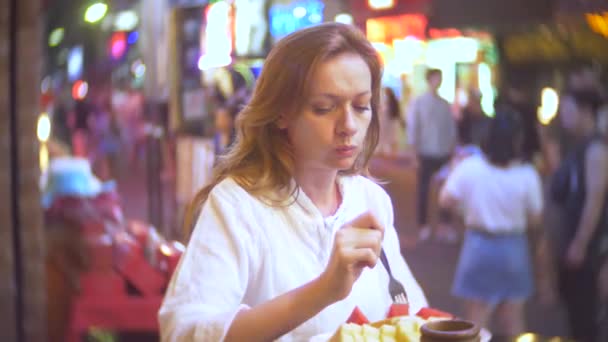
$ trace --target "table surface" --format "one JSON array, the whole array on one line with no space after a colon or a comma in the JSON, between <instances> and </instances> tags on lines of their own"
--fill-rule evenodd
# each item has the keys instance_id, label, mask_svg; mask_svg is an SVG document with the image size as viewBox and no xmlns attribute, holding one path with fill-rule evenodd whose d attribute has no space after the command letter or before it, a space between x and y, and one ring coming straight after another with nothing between
<instances>
[{"instance_id":1,"label":"table surface","mask_svg":"<svg viewBox=\"0 0 608 342\"><path fill-rule=\"evenodd\" d=\"M566 337L554 336L550 337L537 334L533 333L526 333L516 336L504 336L496 335L492 337L491 342L512 342L510 341L517 342L574 342L574 340Z\"/></svg>"}]
</instances>

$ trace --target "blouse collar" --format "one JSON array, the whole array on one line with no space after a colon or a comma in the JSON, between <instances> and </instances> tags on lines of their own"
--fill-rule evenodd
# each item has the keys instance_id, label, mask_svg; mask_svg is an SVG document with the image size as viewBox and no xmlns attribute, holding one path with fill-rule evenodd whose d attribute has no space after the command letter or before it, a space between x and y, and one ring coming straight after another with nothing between
<instances>
[{"instance_id":1,"label":"blouse collar","mask_svg":"<svg viewBox=\"0 0 608 342\"><path fill-rule=\"evenodd\" d=\"M292 184L297 187L297 189L293 196L296 196L295 201L302 209L310 215L316 216L322 219L325 219L320 211L313 202L303 190L301 187L297 186L296 180L292 180ZM349 199L348 192L348 176L344 176L338 175L336 181L341 197L341 202L338 207L335 213L329 216L327 219L338 217L342 214L347 206L346 204ZM294 201L292 196L291 201Z\"/></svg>"}]
</instances>

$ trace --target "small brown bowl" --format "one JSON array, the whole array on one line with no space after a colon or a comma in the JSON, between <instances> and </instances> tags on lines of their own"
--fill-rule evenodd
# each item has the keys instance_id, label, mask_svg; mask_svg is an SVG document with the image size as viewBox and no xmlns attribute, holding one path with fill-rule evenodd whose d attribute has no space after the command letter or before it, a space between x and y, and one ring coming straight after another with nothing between
<instances>
[{"instance_id":1,"label":"small brown bowl","mask_svg":"<svg viewBox=\"0 0 608 342\"><path fill-rule=\"evenodd\" d=\"M426 323L421 328L421 342L440 342L444 341L457 342L480 342L480 327L474 323L470 321L455 319L451 320L440 320Z\"/></svg>"}]
</instances>

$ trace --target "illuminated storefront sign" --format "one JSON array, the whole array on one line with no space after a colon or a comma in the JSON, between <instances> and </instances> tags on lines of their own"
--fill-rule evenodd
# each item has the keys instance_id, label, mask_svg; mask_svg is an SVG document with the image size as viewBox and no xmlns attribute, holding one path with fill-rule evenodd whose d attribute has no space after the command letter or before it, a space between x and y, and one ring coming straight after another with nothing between
<instances>
[{"instance_id":1,"label":"illuminated storefront sign","mask_svg":"<svg viewBox=\"0 0 608 342\"><path fill-rule=\"evenodd\" d=\"M603 14L597 13L589 13L585 15L587 23L590 29L595 32L607 38L608 38L608 12L604 12Z\"/></svg>"},{"instance_id":2,"label":"illuminated storefront sign","mask_svg":"<svg viewBox=\"0 0 608 342\"><path fill-rule=\"evenodd\" d=\"M233 44L232 33L233 21L232 6L224 1L218 1L206 7L205 15L206 21L204 34L201 38L201 48L202 54L198 62L198 68L201 70L207 70L213 68L229 65L232 61L232 52Z\"/></svg>"},{"instance_id":3,"label":"illuminated storefront sign","mask_svg":"<svg viewBox=\"0 0 608 342\"><path fill-rule=\"evenodd\" d=\"M395 5L395 1L393 0L368 0L368 6L372 9L376 10L383 9L387 9L391 8Z\"/></svg>"},{"instance_id":4,"label":"illuminated storefront sign","mask_svg":"<svg viewBox=\"0 0 608 342\"><path fill-rule=\"evenodd\" d=\"M267 2L266 0L234 0L235 12L235 51L238 56L262 56L266 54L265 47L265 43L268 27L265 10Z\"/></svg>"},{"instance_id":5,"label":"illuminated storefront sign","mask_svg":"<svg viewBox=\"0 0 608 342\"><path fill-rule=\"evenodd\" d=\"M384 63L385 69L384 82L394 82L403 88L408 99L426 91L425 71L429 68L437 68L443 72L443 81L439 91L440 95L452 104L463 105L466 100L460 93L464 94L475 88L482 96L482 108L487 115L493 115L493 103L495 95L493 67L497 61L488 50L487 45L493 46L491 36L482 32L468 32L464 34L459 30L451 28L427 28L427 17L421 14L406 14L393 16L377 17L366 20L366 31L367 37L379 53Z\"/></svg>"},{"instance_id":6,"label":"illuminated storefront sign","mask_svg":"<svg viewBox=\"0 0 608 342\"><path fill-rule=\"evenodd\" d=\"M269 12L270 24L270 32L275 41L299 29L319 24L323 21L323 11L325 6L322 1L314 0L302 1L291 4L276 4L271 7Z\"/></svg>"},{"instance_id":7,"label":"illuminated storefront sign","mask_svg":"<svg viewBox=\"0 0 608 342\"><path fill-rule=\"evenodd\" d=\"M406 14L397 16L373 18L366 21L366 28L367 36L370 41L391 44L396 39L402 39L406 37L414 37L420 39L424 39L427 24L427 20L425 16L416 14Z\"/></svg>"},{"instance_id":8,"label":"illuminated storefront sign","mask_svg":"<svg viewBox=\"0 0 608 342\"><path fill-rule=\"evenodd\" d=\"M81 77L83 70L84 55L84 51L82 46L77 46L70 49L67 58L67 68L68 80L73 81Z\"/></svg>"},{"instance_id":9,"label":"illuminated storefront sign","mask_svg":"<svg viewBox=\"0 0 608 342\"><path fill-rule=\"evenodd\" d=\"M120 59L125 56L128 48L127 36L125 32L116 32L111 35L109 46L109 51L112 58L116 60Z\"/></svg>"}]
</instances>

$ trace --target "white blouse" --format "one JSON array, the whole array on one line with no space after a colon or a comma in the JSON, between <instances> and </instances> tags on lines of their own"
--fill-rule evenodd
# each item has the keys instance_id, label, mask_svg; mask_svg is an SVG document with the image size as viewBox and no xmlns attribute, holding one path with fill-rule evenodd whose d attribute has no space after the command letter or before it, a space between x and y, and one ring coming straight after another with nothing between
<instances>
[{"instance_id":1,"label":"white blouse","mask_svg":"<svg viewBox=\"0 0 608 342\"><path fill-rule=\"evenodd\" d=\"M284 207L272 207L250 195L232 179L225 179L213 189L204 205L188 246L172 279L159 312L159 319L162 341L222 341L235 316L241 309L254 307L307 283L320 275L329 261L335 231L345 224L369 209L386 228L383 245L395 277L405 285L410 302L410 310L414 312L427 305L425 296L400 253L399 241L393 224L393 211L390 198L381 187L362 176L339 177L339 186L343 200L335 215L326 219L302 190L291 205ZM335 331L349 316L356 305L372 321L384 318L392 302L388 290L388 274L380 262L372 269L365 269L347 298L326 308L317 315L282 337L279 341L308 341L312 336Z\"/></svg>"},{"instance_id":2,"label":"white blouse","mask_svg":"<svg viewBox=\"0 0 608 342\"><path fill-rule=\"evenodd\" d=\"M465 224L469 227L484 229L496 233L504 233L523 232L527 228L529 215L540 215L543 209L543 197L541 179L539 174L531 164L521 163L514 163L507 167L501 168L493 165L482 155L475 155L466 158L457 165L448 177L443 190L459 201L464 215Z\"/></svg>"}]
</instances>

